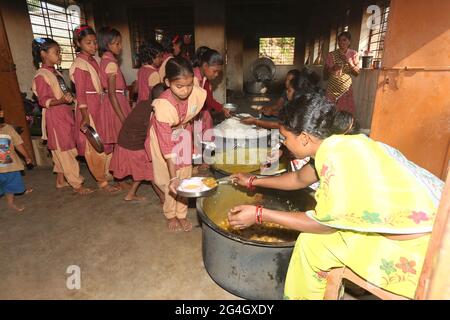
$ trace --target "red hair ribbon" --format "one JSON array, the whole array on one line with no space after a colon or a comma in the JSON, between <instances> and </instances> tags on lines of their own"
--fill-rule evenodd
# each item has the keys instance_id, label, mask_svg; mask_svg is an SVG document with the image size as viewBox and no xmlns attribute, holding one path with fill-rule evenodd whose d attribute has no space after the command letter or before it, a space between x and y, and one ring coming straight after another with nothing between
<instances>
[{"instance_id":1,"label":"red hair ribbon","mask_svg":"<svg viewBox=\"0 0 450 320\"><path fill-rule=\"evenodd\" d=\"M87 29L91 27L87 25L84 26L82 26L75 29L75 33L77 37L79 36L82 31Z\"/></svg>"}]
</instances>

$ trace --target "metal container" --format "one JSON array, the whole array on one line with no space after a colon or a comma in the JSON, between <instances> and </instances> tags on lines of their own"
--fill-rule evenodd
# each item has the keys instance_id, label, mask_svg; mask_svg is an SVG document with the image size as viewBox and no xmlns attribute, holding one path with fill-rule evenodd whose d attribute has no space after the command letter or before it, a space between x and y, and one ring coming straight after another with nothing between
<instances>
[{"instance_id":1,"label":"metal container","mask_svg":"<svg viewBox=\"0 0 450 320\"><path fill-rule=\"evenodd\" d=\"M232 233L220 227L218 222L224 220L230 208L240 204L254 204L261 203L267 208L282 210L295 210L303 211L314 208L315 204L313 197L306 191L295 191L289 192L267 189L256 190L263 194L262 198L249 194L245 190L226 185L220 185L216 193L210 197L197 199L197 210L202 223L202 248L204 265L211 278L224 289L238 296L248 299L283 299L284 281L297 234L296 232L287 230L287 232L294 232L291 241L280 243L270 243L252 240ZM291 204L287 205L285 200L290 200Z\"/></svg>"}]
</instances>

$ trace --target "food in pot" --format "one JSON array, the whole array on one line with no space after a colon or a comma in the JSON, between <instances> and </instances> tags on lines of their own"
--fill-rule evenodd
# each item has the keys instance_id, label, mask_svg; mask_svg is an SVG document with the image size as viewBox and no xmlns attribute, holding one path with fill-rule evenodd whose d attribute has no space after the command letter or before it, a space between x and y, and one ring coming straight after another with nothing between
<instances>
[{"instance_id":1,"label":"food in pot","mask_svg":"<svg viewBox=\"0 0 450 320\"><path fill-rule=\"evenodd\" d=\"M280 225L274 223L264 222L260 225L256 224L248 228L244 229L234 229L229 223L228 219L226 217L219 225L219 227L231 233L245 238L250 240L266 242L271 243L278 243L295 241L295 240L298 235L298 231L287 229Z\"/></svg>"}]
</instances>

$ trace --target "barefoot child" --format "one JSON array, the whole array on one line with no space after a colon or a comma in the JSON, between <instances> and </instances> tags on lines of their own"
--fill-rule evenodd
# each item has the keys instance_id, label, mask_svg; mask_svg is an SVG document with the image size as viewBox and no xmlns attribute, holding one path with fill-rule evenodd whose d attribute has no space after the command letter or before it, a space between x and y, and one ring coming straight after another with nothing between
<instances>
[{"instance_id":1,"label":"barefoot child","mask_svg":"<svg viewBox=\"0 0 450 320\"><path fill-rule=\"evenodd\" d=\"M32 83L33 91L38 98L39 105L43 108L43 119L42 126L43 138L47 140L47 147L51 151L54 164L54 171L57 175L56 184L56 188L61 188L70 185L74 191L82 195L85 195L93 192L93 190L82 186L84 179L80 174L80 170L78 162L76 159L77 153L74 132L75 123L71 104L73 100L73 95L69 92L63 92L59 82L63 79L61 74L55 69L54 64L61 64L61 54L59 44L52 39L48 38L38 38L33 40L32 45L32 52L35 65L38 69ZM57 77L61 77L59 81Z\"/></svg>"},{"instance_id":2,"label":"barefoot child","mask_svg":"<svg viewBox=\"0 0 450 320\"><path fill-rule=\"evenodd\" d=\"M105 128L104 144L112 144L112 148L117 143L118 135L123 123L131 110L128 100L125 94L126 88L126 83L118 63L117 57L119 57L122 51L122 42L120 32L110 27L102 27L98 33L98 38L99 46L98 51L101 58L100 67L100 77L102 86L107 95L102 99L102 106L109 119L108 123L113 123Z\"/></svg>"},{"instance_id":3,"label":"barefoot child","mask_svg":"<svg viewBox=\"0 0 450 320\"><path fill-rule=\"evenodd\" d=\"M206 91L198 86L194 86L192 65L185 59L181 57L176 57L167 61L165 85L169 87L159 98L153 101L154 115L151 120L150 137L150 146L155 182L165 193L165 201L163 207L163 211L168 223L169 231L177 231L181 230L188 231L192 230L192 225L187 218L187 199L176 195L176 189L179 185L181 179L190 178L192 171L192 120L201 110L206 99Z\"/></svg>"},{"instance_id":4,"label":"barefoot child","mask_svg":"<svg viewBox=\"0 0 450 320\"><path fill-rule=\"evenodd\" d=\"M163 59L163 48L157 41L149 40L140 46L138 55L141 66L138 72L138 77L137 81L138 85L138 103L142 101L148 100L153 87L162 82L158 70L162 63Z\"/></svg>"},{"instance_id":5,"label":"barefoot child","mask_svg":"<svg viewBox=\"0 0 450 320\"><path fill-rule=\"evenodd\" d=\"M14 201L15 199L15 194L27 193L33 191L30 189L26 191L21 174L21 172L24 168L22 162L18 156L16 150L20 152L25 158L26 164L32 164L32 160L24 147L22 139L12 126L4 123L3 111L0 108L0 196L6 195L5 196L8 208L20 212L26 209L22 206L17 206Z\"/></svg>"},{"instance_id":6,"label":"barefoot child","mask_svg":"<svg viewBox=\"0 0 450 320\"><path fill-rule=\"evenodd\" d=\"M115 147L111 163L111 170L116 179L123 179L129 176L133 177L133 183L128 193L124 199L126 201L143 201L146 197L137 197L136 192L142 181L151 181L154 179L153 170L150 153L145 146L149 144L148 137L150 119L153 108L149 99L138 103L133 109L126 119L120 131L117 145ZM152 95L158 97L164 90L164 85L160 83L153 88ZM159 198L161 203L164 203L164 193L156 186L152 183L152 185Z\"/></svg>"},{"instance_id":7,"label":"barefoot child","mask_svg":"<svg viewBox=\"0 0 450 320\"><path fill-rule=\"evenodd\" d=\"M75 116L75 127L77 142L78 153L85 157L87 163L90 171L96 180L99 188L108 192L116 192L120 190L117 186L113 186L108 183L108 179L109 165L112 154L113 146L110 144L105 145L105 152L98 153L85 137L86 125L94 127L102 140L104 140L106 128L112 125L102 109L102 99L103 91L99 74L100 70L98 63L94 58L97 48L97 40L95 32L90 26L83 25L75 29L73 37L75 48L78 54L69 71L70 78L75 83L77 102Z\"/></svg>"}]
</instances>

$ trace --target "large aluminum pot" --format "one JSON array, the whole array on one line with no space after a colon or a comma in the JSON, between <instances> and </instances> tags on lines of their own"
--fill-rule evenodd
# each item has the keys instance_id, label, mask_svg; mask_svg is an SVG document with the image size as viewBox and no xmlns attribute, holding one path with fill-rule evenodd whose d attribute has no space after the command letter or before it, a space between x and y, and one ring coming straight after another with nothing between
<instances>
[{"instance_id":1,"label":"large aluminum pot","mask_svg":"<svg viewBox=\"0 0 450 320\"><path fill-rule=\"evenodd\" d=\"M291 230L285 230L289 233L286 239L290 238L289 242L273 243L250 240L243 236L232 233L220 227L221 222L225 219L230 208L240 204L261 204L268 208L283 210L295 209L302 211L311 209L316 205L313 197L306 191L301 191L284 192L276 190L266 189L257 190L257 194L249 194L245 191L229 185L219 185L217 192L208 198L198 198L197 203L197 210L202 223L202 248L204 265L211 278L224 289L238 296L248 299L282 299L283 295L285 278L289 262L298 233Z\"/></svg>"}]
</instances>

